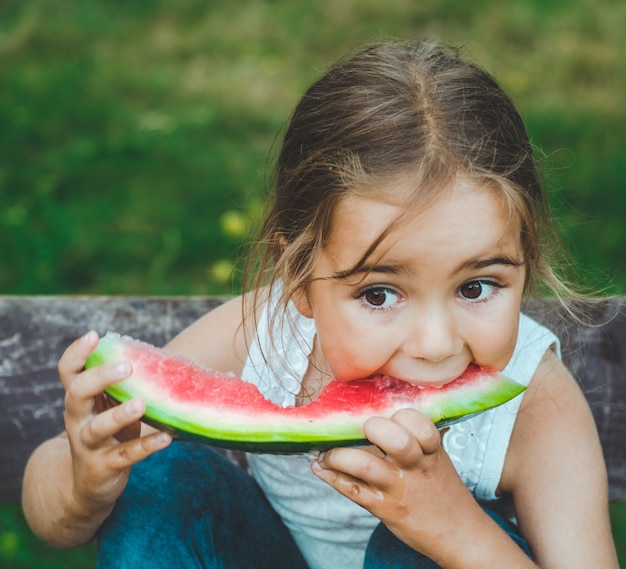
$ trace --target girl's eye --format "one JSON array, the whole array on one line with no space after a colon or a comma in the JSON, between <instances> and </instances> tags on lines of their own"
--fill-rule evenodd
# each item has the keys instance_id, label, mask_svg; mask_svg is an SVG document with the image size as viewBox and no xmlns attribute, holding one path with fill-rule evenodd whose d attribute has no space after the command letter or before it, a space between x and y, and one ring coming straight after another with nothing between
<instances>
[{"instance_id":1,"label":"girl's eye","mask_svg":"<svg viewBox=\"0 0 626 569\"><path fill-rule=\"evenodd\" d=\"M381 287L372 287L362 292L359 296L366 306L376 309L382 309L391 308L401 300L400 295L389 288Z\"/></svg>"},{"instance_id":2,"label":"girl's eye","mask_svg":"<svg viewBox=\"0 0 626 569\"><path fill-rule=\"evenodd\" d=\"M493 295L497 293L497 289L503 288L503 286L494 282L477 280L475 281L471 281L464 284L460 287L460 295L465 299L474 302L489 300Z\"/></svg>"}]
</instances>

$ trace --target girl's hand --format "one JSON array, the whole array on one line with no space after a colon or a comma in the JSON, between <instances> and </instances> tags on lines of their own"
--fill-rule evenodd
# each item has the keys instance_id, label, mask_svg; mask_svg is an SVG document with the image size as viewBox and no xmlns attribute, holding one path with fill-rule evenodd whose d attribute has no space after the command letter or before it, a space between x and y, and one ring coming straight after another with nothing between
<instances>
[{"instance_id":1,"label":"girl's hand","mask_svg":"<svg viewBox=\"0 0 626 569\"><path fill-rule=\"evenodd\" d=\"M412 409L398 411L390 420L378 417L368 420L364 427L364 434L375 447L365 449L337 448L322 454L313 465L313 472L340 492L368 510L379 519L400 539L412 547L433 559L444 559L447 554L445 548L451 540L441 539L459 523L459 517L471 513L482 518L483 513L459 477L441 443L441 435L428 417Z\"/></svg>"},{"instance_id":2,"label":"girl's hand","mask_svg":"<svg viewBox=\"0 0 626 569\"><path fill-rule=\"evenodd\" d=\"M113 407L104 393L105 388L130 376L133 368L127 361L84 370L86 359L97 346L99 339L95 332L91 332L69 346L58 363L59 375L66 391L65 404L65 426L71 449L73 479L73 499L77 507L87 516L103 510L110 510L126 485L131 466L170 444L171 436L156 431L141 437L141 425L139 421L145 410L143 403L135 399Z\"/></svg>"}]
</instances>

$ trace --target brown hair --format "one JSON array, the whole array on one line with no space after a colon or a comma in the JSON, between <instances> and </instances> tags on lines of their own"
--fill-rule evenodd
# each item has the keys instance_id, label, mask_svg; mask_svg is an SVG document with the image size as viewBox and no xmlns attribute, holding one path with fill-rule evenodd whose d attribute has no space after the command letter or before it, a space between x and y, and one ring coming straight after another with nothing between
<instances>
[{"instance_id":1,"label":"brown hair","mask_svg":"<svg viewBox=\"0 0 626 569\"><path fill-rule=\"evenodd\" d=\"M421 41L377 44L335 64L308 89L296 107L287 126L275 166L271 206L257 241L255 279L250 281L255 289L281 281L284 285L282 296L283 306L301 286L305 286L328 234L334 208L348 195L372 195L404 176L414 181L415 192L406 197L409 211L433 197L461 175L481 187L497 188L502 191L511 212L520 218L522 246L527 273L527 293L535 282L543 283L560 298L567 296L568 288L554 273L543 252L544 235L553 234L548 204L539 176L533 149L521 118L512 102L491 75L478 66L462 59L456 50ZM363 256L363 263L382 240L382 235Z\"/></svg>"}]
</instances>

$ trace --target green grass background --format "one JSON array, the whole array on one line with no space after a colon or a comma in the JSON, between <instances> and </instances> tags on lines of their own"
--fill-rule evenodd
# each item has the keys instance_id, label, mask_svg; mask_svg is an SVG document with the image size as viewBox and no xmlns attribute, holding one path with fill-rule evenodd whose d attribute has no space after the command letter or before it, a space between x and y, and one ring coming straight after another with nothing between
<instances>
[{"instance_id":1,"label":"green grass background","mask_svg":"<svg viewBox=\"0 0 626 569\"><path fill-rule=\"evenodd\" d=\"M626 294L626 202L625 181L626 129L626 3L620 0L345 0L228 0L4 0L0 5L0 294L99 294L166 295L221 294L236 291L238 279L233 270L247 228L258 213L268 150L301 92L333 60L363 43L393 37L428 37L465 45L465 52L492 72L514 98L543 157L547 184L566 241L578 265L581 284ZM93 547L65 553L44 546L24 527L19 507L0 507L0 567L93 567ZM626 565L626 514L623 506L612 506L612 520L622 562Z\"/></svg>"}]
</instances>

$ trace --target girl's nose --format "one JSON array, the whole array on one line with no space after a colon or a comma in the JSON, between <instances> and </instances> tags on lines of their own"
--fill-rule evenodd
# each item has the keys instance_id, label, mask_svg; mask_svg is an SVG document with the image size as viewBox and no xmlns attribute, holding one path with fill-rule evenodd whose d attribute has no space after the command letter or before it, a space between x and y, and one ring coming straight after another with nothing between
<instances>
[{"instance_id":1,"label":"girl's nose","mask_svg":"<svg viewBox=\"0 0 626 569\"><path fill-rule=\"evenodd\" d=\"M409 325L404 344L404 352L413 358L426 360L436 363L444 360L461 352L463 347L463 342L453 313L444 307L437 306L415 311L410 317L411 321Z\"/></svg>"}]
</instances>

